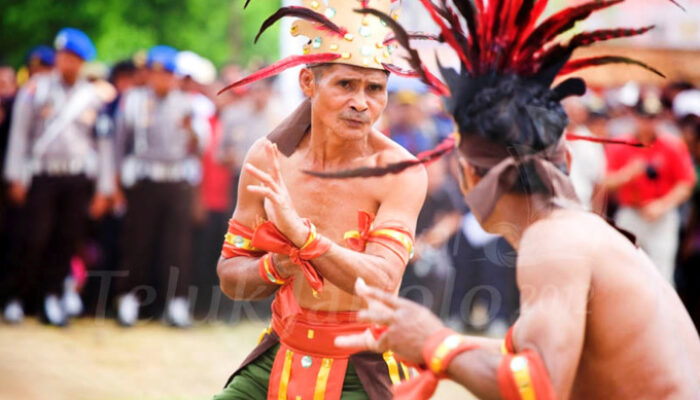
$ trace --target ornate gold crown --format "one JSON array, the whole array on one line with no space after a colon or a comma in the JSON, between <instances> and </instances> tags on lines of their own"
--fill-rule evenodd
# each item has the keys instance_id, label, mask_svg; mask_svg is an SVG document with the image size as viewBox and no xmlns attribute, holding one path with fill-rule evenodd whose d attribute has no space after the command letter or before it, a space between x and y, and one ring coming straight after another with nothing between
<instances>
[{"instance_id":1,"label":"ornate gold crown","mask_svg":"<svg viewBox=\"0 0 700 400\"><path fill-rule=\"evenodd\" d=\"M356 12L360 8L380 10L395 20L399 17L400 0L302 0L302 6L288 6L280 9L264 21L256 37L256 41L265 30L284 17L295 17L300 18L293 23L290 33L294 36L302 35L310 40L303 46L303 55L292 55L260 70L224 88L220 92L257 81L278 74L287 69L301 64L340 63L367 68L397 71L392 62L392 54L396 46L393 32L386 22L375 16Z\"/></svg>"},{"instance_id":2,"label":"ornate gold crown","mask_svg":"<svg viewBox=\"0 0 700 400\"><path fill-rule=\"evenodd\" d=\"M366 1L352 0L328 0L326 5L324 1L310 0L302 0L303 6L321 14L341 28L344 34L319 27L318 23L303 19L295 21L291 29L291 35L296 36L301 35L310 39L303 49L304 54L314 54L333 53L340 54L340 58L331 62L340 63L369 68L380 69L385 69L384 64L392 64L392 55L395 45L386 43L387 39L392 36L392 32L385 22L373 16L354 12L358 7L371 7L382 11L396 19L399 15L399 2L390 0L370 0Z\"/></svg>"}]
</instances>

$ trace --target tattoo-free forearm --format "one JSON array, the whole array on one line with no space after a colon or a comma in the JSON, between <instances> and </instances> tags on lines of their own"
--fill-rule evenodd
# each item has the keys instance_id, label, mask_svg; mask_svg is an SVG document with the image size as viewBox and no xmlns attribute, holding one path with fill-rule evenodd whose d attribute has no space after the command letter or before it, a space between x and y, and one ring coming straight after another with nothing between
<instances>
[{"instance_id":1,"label":"tattoo-free forearm","mask_svg":"<svg viewBox=\"0 0 700 400\"><path fill-rule=\"evenodd\" d=\"M474 350L465 352L455 357L449 365L447 372L451 379L463 386L480 399L501 399L500 390L498 384L498 368L503 357L500 351L501 341L499 340L470 337L470 339L481 342L480 347Z\"/></svg>"},{"instance_id":2,"label":"tattoo-free forearm","mask_svg":"<svg viewBox=\"0 0 700 400\"><path fill-rule=\"evenodd\" d=\"M349 293L354 293L354 286L357 278L361 277L369 285L390 292L395 291L399 284L402 271L392 271L391 267L398 268L388 260L380 256L357 252L343 247L334 243L330 250L322 256L311 261L323 277L341 289Z\"/></svg>"},{"instance_id":3,"label":"tattoo-free forearm","mask_svg":"<svg viewBox=\"0 0 700 400\"><path fill-rule=\"evenodd\" d=\"M234 300L259 300L267 298L275 292L279 286L268 283L261 278L258 272L258 262L261 258L241 257L234 257L229 259L220 258L217 267L217 272L220 282L220 287L223 293L228 297Z\"/></svg>"}]
</instances>

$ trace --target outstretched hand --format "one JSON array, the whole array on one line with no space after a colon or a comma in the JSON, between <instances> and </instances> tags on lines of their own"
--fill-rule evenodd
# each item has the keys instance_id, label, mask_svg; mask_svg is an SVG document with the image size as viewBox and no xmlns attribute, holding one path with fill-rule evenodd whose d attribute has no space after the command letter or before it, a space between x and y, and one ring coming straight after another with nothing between
<instances>
[{"instance_id":1,"label":"outstretched hand","mask_svg":"<svg viewBox=\"0 0 700 400\"><path fill-rule=\"evenodd\" d=\"M356 294L366 302L367 308L357 313L360 321L376 324L387 328L377 339L369 328L364 333L338 337L335 341L336 346L346 348L354 348L381 353L390 350L394 352L404 361L418 365L423 364L422 349L425 342L429 336L443 328L442 322L426 308L414 302L400 298L390 293L367 286L360 277L355 284Z\"/></svg>"},{"instance_id":2,"label":"outstretched hand","mask_svg":"<svg viewBox=\"0 0 700 400\"><path fill-rule=\"evenodd\" d=\"M271 170L266 172L249 163L245 164L245 170L260 181L260 184L247 186L247 191L264 197L264 208L268 219L289 239L298 246L302 246L306 241L308 234L308 229L294 208L291 198L282 177L279 158L279 152L276 146L269 141L265 143L265 150L270 162Z\"/></svg>"}]
</instances>

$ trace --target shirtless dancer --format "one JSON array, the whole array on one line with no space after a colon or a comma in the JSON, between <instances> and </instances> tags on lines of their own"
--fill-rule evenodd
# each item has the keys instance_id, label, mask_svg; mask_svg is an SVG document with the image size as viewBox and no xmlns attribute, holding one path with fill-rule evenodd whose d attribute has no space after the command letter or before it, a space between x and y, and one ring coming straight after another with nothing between
<instances>
[{"instance_id":1,"label":"shirtless dancer","mask_svg":"<svg viewBox=\"0 0 700 400\"><path fill-rule=\"evenodd\" d=\"M570 79L550 91L553 76L596 63L569 59L573 46L556 54L529 53L513 38L526 38L539 14L537 7L523 11L530 19L513 26L502 20L493 40L503 47L500 67L489 64L487 55L480 58L472 45L478 42L482 49L492 49L480 28L498 26L491 19L510 18L503 10L509 3L513 14L532 1L491 1L481 10L472 10L469 1L456 2L461 11L470 10L475 14L473 30L480 33L468 42L459 42L459 33L438 15L450 15L425 5L444 26L443 38L458 37L453 48L463 55L469 75L443 70L452 94L452 111L462 136L458 148L461 169L461 187L469 205L486 231L504 236L518 252L517 280L521 293L521 314L504 341L460 335L447 328L425 308L358 280L355 291L368 302L368 308L359 313L361 320L386 326L384 334L369 331L336 339L336 345L380 351L393 350L403 360L425 368L425 373L395 388L398 399L429 399L439 378L446 377L458 382L482 399L700 399L700 339L675 292L654 267L648 257L625 236L596 215L583 211L576 203L572 185L564 173L566 154L561 139L567 120L559 102L564 96L583 92L583 81ZM618 2L609 1L580 6L557 17L578 15L580 20L590 13L577 13L585 7L599 9ZM603 38L633 34L641 31L611 31L597 36ZM575 45L593 42L589 36L576 36L569 42ZM550 40L571 24L561 23L558 30L542 37ZM375 175L397 168L391 167L371 171ZM357 175L348 170L342 176ZM540 48L545 43L530 42Z\"/></svg>"},{"instance_id":2,"label":"shirtless dancer","mask_svg":"<svg viewBox=\"0 0 700 400\"><path fill-rule=\"evenodd\" d=\"M359 353L334 346L334 338L342 334L363 332L369 325L356 321L356 311L363 306L353 289L356 280L360 278L389 292L397 292L407 260L411 257L416 220L426 194L427 176L423 168L416 169L398 179L388 177L358 182L329 182L311 176L302 171L319 172L361 167L373 167L412 158L409 153L373 128L387 102L386 88L388 73L375 59L388 58L385 48L379 47L389 30L374 17L364 18L350 10L356 6L343 0L324 4L306 0L304 13L329 20L329 30L320 30L306 21L297 21L292 31L312 38L301 61L312 62L323 59L323 63L300 71L299 82L307 101L270 136L255 143L248 153L240 180L238 201L218 266L221 289L233 300L257 300L275 294L272 323L256 348L215 399L385 399L390 397L390 385L406 378L408 369L396 361L391 354ZM372 6L394 13L391 0L372 0ZM330 20L348 30L359 31L354 37L338 35ZM239 84L263 77L277 68L273 66ZM365 47L371 48L371 58L365 58ZM282 9L294 15L303 16L292 9Z\"/></svg>"}]
</instances>

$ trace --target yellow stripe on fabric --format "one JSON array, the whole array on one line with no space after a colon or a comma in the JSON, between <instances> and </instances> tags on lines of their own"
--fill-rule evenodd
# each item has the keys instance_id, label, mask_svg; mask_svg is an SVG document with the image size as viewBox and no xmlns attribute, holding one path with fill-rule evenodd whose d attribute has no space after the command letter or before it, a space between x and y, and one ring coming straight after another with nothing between
<instances>
[{"instance_id":1,"label":"yellow stripe on fabric","mask_svg":"<svg viewBox=\"0 0 700 400\"><path fill-rule=\"evenodd\" d=\"M274 284L283 285L285 282L277 279L272 273L271 270L270 266L271 258L271 254L268 253L268 254L263 257L263 264L266 274L267 277L270 282Z\"/></svg>"},{"instance_id":2,"label":"yellow stripe on fabric","mask_svg":"<svg viewBox=\"0 0 700 400\"><path fill-rule=\"evenodd\" d=\"M506 355L509 354L506 344L506 342L504 339L503 342L501 344L501 351L502 355Z\"/></svg>"},{"instance_id":3,"label":"yellow stripe on fabric","mask_svg":"<svg viewBox=\"0 0 700 400\"><path fill-rule=\"evenodd\" d=\"M398 364L391 351L383 353L384 360L387 365L389 371L389 375L392 382L392 384L397 384L401 382L401 379L399 373L399 369Z\"/></svg>"},{"instance_id":4,"label":"yellow stripe on fabric","mask_svg":"<svg viewBox=\"0 0 700 400\"><path fill-rule=\"evenodd\" d=\"M326 391L327 384L332 366L333 360L332 358L323 358L320 369L318 373L317 378L314 394L313 400L324 400Z\"/></svg>"},{"instance_id":5,"label":"yellow stripe on fabric","mask_svg":"<svg viewBox=\"0 0 700 400\"><path fill-rule=\"evenodd\" d=\"M225 242L236 248L245 250L250 251L260 251L260 250L252 246L252 240L248 238L244 237L240 235L235 235L231 233L225 233Z\"/></svg>"},{"instance_id":6,"label":"yellow stripe on fabric","mask_svg":"<svg viewBox=\"0 0 700 400\"><path fill-rule=\"evenodd\" d=\"M375 237L382 236L394 240L403 245L410 254L412 254L413 246L413 239L408 235L402 232L397 231L392 229L377 229L379 230L372 231L369 235Z\"/></svg>"},{"instance_id":7,"label":"yellow stripe on fabric","mask_svg":"<svg viewBox=\"0 0 700 400\"><path fill-rule=\"evenodd\" d=\"M532 382L527 359L522 356L515 356L510 363L510 368L513 373L514 379L522 400L535 400L536 398L534 388Z\"/></svg>"},{"instance_id":8,"label":"yellow stripe on fabric","mask_svg":"<svg viewBox=\"0 0 700 400\"><path fill-rule=\"evenodd\" d=\"M285 358L282 372L280 380L280 385L278 395L278 400L287 400L287 394L288 388L291 372L291 368L293 357L293 352L290 350L286 350Z\"/></svg>"},{"instance_id":9,"label":"yellow stripe on fabric","mask_svg":"<svg viewBox=\"0 0 700 400\"><path fill-rule=\"evenodd\" d=\"M317 239L317 232L316 228L314 224L310 224L310 228L308 237L306 242L300 249L302 250L306 248Z\"/></svg>"},{"instance_id":10,"label":"yellow stripe on fabric","mask_svg":"<svg viewBox=\"0 0 700 400\"><path fill-rule=\"evenodd\" d=\"M402 362L401 361L400 365L403 372L404 378L404 380L409 380L411 377L409 370L406 365Z\"/></svg>"},{"instance_id":11,"label":"yellow stripe on fabric","mask_svg":"<svg viewBox=\"0 0 700 400\"><path fill-rule=\"evenodd\" d=\"M272 330L271 327L267 327L261 333L258 339L258 344L260 344L261 343L265 336L270 334Z\"/></svg>"},{"instance_id":12,"label":"yellow stripe on fabric","mask_svg":"<svg viewBox=\"0 0 700 400\"><path fill-rule=\"evenodd\" d=\"M344 233L344 240L347 240L351 238L355 238L356 239L361 237L359 231L355 230L351 230Z\"/></svg>"}]
</instances>

